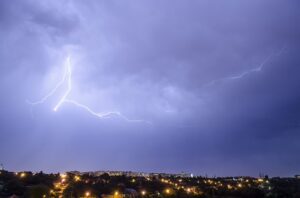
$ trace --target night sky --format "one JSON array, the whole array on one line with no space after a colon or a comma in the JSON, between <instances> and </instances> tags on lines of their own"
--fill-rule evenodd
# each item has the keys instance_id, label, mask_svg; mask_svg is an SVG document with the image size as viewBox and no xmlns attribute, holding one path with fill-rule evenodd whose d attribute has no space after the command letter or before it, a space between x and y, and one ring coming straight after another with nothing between
<instances>
[{"instance_id":1,"label":"night sky","mask_svg":"<svg viewBox=\"0 0 300 198\"><path fill-rule=\"evenodd\" d=\"M258 176L259 172L275 176L292 176L300 173L300 16L298 0L259 0L239 1L235 0L217 1L205 0L201 1L157 0L100 1L96 0L80 1L65 0L61 1L40 1L26 0L22 1L0 0L0 13L0 161L6 169L14 171L26 170L52 172L75 170L83 171L106 170L124 170L173 173L182 171L211 176L243 175ZM57 111L52 110L69 90L69 92ZM72 75L65 74L69 56ZM91 112L98 113L115 112L101 118ZM72 88L67 84L70 79Z\"/></svg>"}]
</instances>

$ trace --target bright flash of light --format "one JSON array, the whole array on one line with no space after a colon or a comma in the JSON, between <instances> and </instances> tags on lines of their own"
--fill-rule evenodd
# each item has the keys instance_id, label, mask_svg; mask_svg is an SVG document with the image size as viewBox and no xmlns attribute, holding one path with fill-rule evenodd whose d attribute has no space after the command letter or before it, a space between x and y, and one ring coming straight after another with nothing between
<instances>
[{"instance_id":1,"label":"bright flash of light","mask_svg":"<svg viewBox=\"0 0 300 198\"><path fill-rule=\"evenodd\" d=\"M69 55L66 59L65 66L65 71L62 80L58 82L54 88L46 95L41 99L37 101L33 102L27 101L29 104L34 105L40 104L45 102L48 98L55 94L58 89L67 81L67 89L62 96L56 105L54 106L53 111L56 111L55 112L60 108L63 103L69 103L75 105L75 106L83 109L89 113L90 114L98 118L107 118L118 117L128 122L143 122L149 124L151 124L151 122L143 120L135 119L130 119L123 115L121 112L117 111L112 111L100 113L96 112L86 105L82 104L77 101L73 99L68 99L68 97L72 90L72 74L71 59Z\"/></svg>"}]
</instances>

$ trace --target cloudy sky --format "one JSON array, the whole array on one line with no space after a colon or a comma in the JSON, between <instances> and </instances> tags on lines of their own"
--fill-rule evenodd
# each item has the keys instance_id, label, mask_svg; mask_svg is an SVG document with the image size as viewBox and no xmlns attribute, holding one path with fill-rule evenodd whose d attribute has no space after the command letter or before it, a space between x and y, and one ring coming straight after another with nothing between
<instances>
[{"instance_id":1,"label":"cloudy sky","mask_svg":"<svg viewBox=\"0 0 300 198\"><path fill-rule=\"evenodd\" d=\"M0 162L9 170L27 170L53 172L72 170L128 170L154 172L190 172L201 175L247 175L258 176L259 172L275 176L292 176L300 173L300 55L300 27L299 0L203 1L148 1L144 0L112 1L91 0L87 1L37 1L29 0L19 1L1 0L0 5L0 109ZM101 118L106 112L117 112ZM52 111L58 103L59 109Z\"/></svg>"}]
</instances>

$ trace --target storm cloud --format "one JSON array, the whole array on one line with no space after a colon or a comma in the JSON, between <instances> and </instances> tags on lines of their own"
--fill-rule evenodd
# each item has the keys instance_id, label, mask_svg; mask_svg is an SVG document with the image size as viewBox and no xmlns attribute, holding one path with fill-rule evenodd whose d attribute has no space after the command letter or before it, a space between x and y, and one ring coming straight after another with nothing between
<instances>
[{"instance_id":1,"label":"storm cloud","mask_svg":"<svg viewBox=\"0 0 300 198\"><path fill-rule=\"evenodd\" d=\"M300 58L298 54L300 49L300 25L299 2L295 0L285 1L276 0L258 1L139 1L135 0L123 1L37 1L29 0L12 2L4 0L0 2L0 58L1 62L0 85L1 96L0 101L0 160L8 170L41 170L52 172L71 170L131 170L155 172L190 172L201 175L249 175L256 176L261 172L274 176L290 176L300 172L299 164L300 112ZM98 112L118 111L129 119L140 119L148 122L129 122L117 116L101 119L92 115L87 111L72 104L64 103L57 112L51 111L68 88L65 84L43 103L32 106L25 101L38 101L52 90L63 76L65 58L71 56L72 70L72 90L68 97Z\"/></svg>"}]
</instances>

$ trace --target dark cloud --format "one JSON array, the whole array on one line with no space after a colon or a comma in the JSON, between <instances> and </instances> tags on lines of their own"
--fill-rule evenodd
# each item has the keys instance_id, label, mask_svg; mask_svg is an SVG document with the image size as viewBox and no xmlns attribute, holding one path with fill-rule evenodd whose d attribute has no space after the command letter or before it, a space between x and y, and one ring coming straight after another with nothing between
<instances>
[{"instance_id":1,"label":"dark cloud","mask_svg":"<svg viewBox=\"0 0 300 198\"><path fill-rule=\"evenodd\" d=\"M12 170L27 169L53 171L77 169L85 170L111 169L177 172L182 170L199 174L236 175L256 175L261 172L277 175L293 175L300 171L297 165L300 161L297 155L300 148L296 142L299 137L300 116L299 93L299 27L298 1L256 1L242 2L230 1L222 2L200 1L111 1L107 2L91 1L37 1L29 0L13 4L9 1L0 1L0 57L1 63L0 86L1 96L0 129L2 137L0 141L0 161ZM67 88L65 84L43 103L35 106L27 105L26 100L34 101L42 98L53 89L63 76L65 57L71 55L72 69L72 90L67 97L88 106L96 112L119 111L128 118L149 121L153 124L128 122L117 116L110 119L99 119L84 109L65 103L54 114L53 109Z\"/></svg>"}]
</instances>

